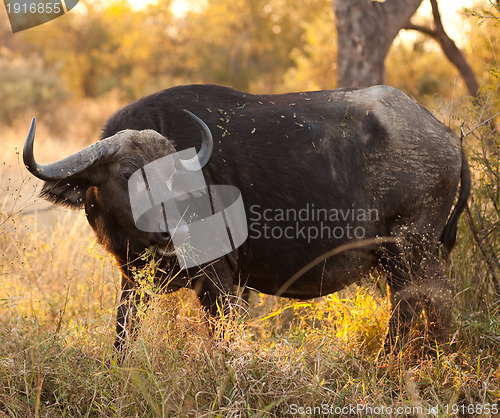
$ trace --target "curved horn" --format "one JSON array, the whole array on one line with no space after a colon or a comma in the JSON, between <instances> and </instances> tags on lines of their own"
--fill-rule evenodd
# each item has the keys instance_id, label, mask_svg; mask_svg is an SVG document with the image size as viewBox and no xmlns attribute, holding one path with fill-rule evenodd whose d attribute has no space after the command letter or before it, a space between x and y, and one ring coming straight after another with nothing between
<instances>
[{"instance_id":1,"label":"curved horn","mask_svg":"<svg viewBox=\"0 0 500 418\"><path fill-rule=\"evenodd\" d=\"M208 162L212 154L214 145L213 142L213 137L207 125L198 117L191 112L185 109L182 110L189 115L200 127L202 131L203 138L202 139L202 144L200 150L196 156L188 160L180 160L180 161L184 168L188 171L196 171L205 166ZM199 160L199 166L197 165Z\"/></svg>"},{"instance_id":2,"label":"curved horn","mask_svg":"<svg viewBox=\"0 0 500 418\"><path fill-rule=\"evenodd\" d=\"M123 131L95 143L63 159L53 163L45 165L41 165L36 162L34 157L33 148L36 125L36 120L34 116L32 121L23 150L23 160L27 168L32 174L38 178L46 181L55 180L59 180L82 172L96 162L117 152L123 141L130 136L131 131Z\"/></svg>"}]
</instances>

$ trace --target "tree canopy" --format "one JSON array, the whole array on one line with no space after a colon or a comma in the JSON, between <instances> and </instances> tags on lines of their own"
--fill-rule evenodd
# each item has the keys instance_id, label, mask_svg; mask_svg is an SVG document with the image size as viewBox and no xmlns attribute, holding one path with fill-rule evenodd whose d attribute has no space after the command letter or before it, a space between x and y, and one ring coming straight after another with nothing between
<instances>
[{"instance_id":1,"label":"tree canopy","mask_svg":"<svg viewBox=\"0 0 500 418\"><path fill-rule=\"evenodd\" d=\"M125 0L85 0L65 16L33 29L12 34L7 19L0 19L0 36L2 40L0 51L0 67L4 77L0 91L5 103L16 102L0 115L4 121L9 120L8 113L23 106L63 100L67 98L94 98L115 92L122 101L129 101L149 93L178 84L193 83L217 83L252 92L269 93L297 90L336 88L338 71L336 22L331 0L307 0L292 2L281 0L194 0L186 14L177 15L172 12L172 0L161 0L137 11ZM425 101L425 96L437 94L451 99L459 72L448 63L434 40L422 33L414 32L410 40L398 40L392 45L387 61L387 75L385 81ZM465 54L473 58L472 66L477 76L483 81L495 75L495 69L485 73L484 68L492 68L498 54L499 25L494 21L485 19L480 31L470 30L466 37ZM13 91L40 91L28 99L29 94L16 95ZM465 28L472 18L470 14L462 17ZM344 55L352 52L348 46L340 45ZM32 71L16 71L21 64Z\"/></svg>"}]
</instances>

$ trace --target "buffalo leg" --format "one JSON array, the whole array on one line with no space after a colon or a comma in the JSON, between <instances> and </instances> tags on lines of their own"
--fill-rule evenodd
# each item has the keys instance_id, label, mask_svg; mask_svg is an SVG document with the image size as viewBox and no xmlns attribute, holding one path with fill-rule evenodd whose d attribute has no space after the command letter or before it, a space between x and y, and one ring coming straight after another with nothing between
<instances>
[{"instance_id":1,"label":"buffalo leg","mask_svg":"<svg viewBox=\"0 0 500 418\"><path fill-rule=\"evenodd\" d=\"M396 245L392 249L393 256L389 258L387 265L388 274L387 279L390 301L392 310L386 342L386 349L391 350L408 335L412 326L421 320L427 341L442 343L446 342L451 321L451 312L454 289L449 279L445 274L434 251L429 251L432 247L421 244L426 240L422 238L418 242L411 240L409 245L399 246L397 250L399 254L395 255Z\"/></svg>"},{"instance_id":2,"label":"buffalo leg","mask_svg":"<svg viewBox=\"0 0 500 418\"><path fill-rule=\"evenodd\" d=\"M224 315L231 314L231 309L230 298L233 291L233 272L224 257L216 262L204 268L202 275L195 280L193 287L209 319L219 317L221 308Z\"/></svg>"},{"instance_id":3,"label":"buffalo leg","mask_svg":"<svg viewBox=\"0 0 500 418\"><path fill-rule=\"evenodd\" d=\"M114 345L117 350L120 351L127 340L134 336L137 318L137 310L139 302L147 303L147 295L139 295L134 284L129 279L126 275L122 274L121 283L122 291L119 305L117 310L116 331L116 337Z\"/></svg>"}]
</instances>

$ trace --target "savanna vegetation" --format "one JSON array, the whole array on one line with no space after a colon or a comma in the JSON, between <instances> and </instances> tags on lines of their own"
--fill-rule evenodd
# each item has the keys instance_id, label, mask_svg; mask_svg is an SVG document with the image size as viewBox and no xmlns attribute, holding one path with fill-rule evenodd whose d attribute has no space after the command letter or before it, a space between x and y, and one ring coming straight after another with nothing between
<instances>
[{"instance_id":1,"label":"savanna vegetation","mask_svg":"<svg viewBox=\"0 0 500 418\"><path fill-rule=\"evenodd\" d=\"M382 350L389 314L383 279L375 273L341 293L306 302L252 294L248 303L237 300L239 316L223 318L216 327L222 338L210 338L197 300L189 290L163 296L151 281L151 271L140 272L144 292L155 295L150 308L141 310L142 327L120 364L112 348L119 281L117 265L96 242L83 214L56 209L38 199L40 184L25 171L20 153L31 116L37 115L37 157L42 163L58 159L97 139L101 123L119 106L153 91L183 83L212 82L254 92L278 92L336 87L336 50L334 18L330 0L306 0L292 3L280 0L214 0L194 2L186 14L175 15L168 0L135 11L126 1L82 1L72 13L45 25L12 35L5 15L0 15L0 119L2 152L0 178L0 416L26 417L241 416L500 416L500 208L499 57L500 15L497 3L485 2L461 14L463 33L461 45L481 85L478 97L470 98L454 67L445 60L433 39L417 33L398 39L387 58L387 81L430 108L435 115L462 137L473 172L472 200L459 225L458 240L446 269L457 289L449 344L435 348L417 336L396 356Z\"/></svg>"}]
</instances>

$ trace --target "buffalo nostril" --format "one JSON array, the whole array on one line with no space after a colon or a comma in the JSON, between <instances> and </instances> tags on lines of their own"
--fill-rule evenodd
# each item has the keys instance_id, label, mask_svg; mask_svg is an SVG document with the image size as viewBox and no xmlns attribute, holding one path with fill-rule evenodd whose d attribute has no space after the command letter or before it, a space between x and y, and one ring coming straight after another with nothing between
<instances>
[{"instance_id":1,"label":"buffalo nostril","mask_svg":"<svg viewBox=\"0 0 500 418\"><path fill-rule=\"evenodd\" d=\"M152 239L155 243L160 244L165 244L173 240L177 246L183 243L188 239L189 233L189 228L186 222L180 221L176 226L169 228L169 231L159 231L152 233Z\"/></svg>"},{"instance_id":2,"label":"buffalo nostril","mask_svg":"<svg viewBox=\"0 0 500 418\"><path fill-rule=\"evenodd\" d=\"M172 236L175 240L176 244L184 243L187 239L189 234L189 228L185 221L181 221L173 228L172 232Z\"/></svg>"},{"instance_id":3,"label":"buffalo nostril","mask_svg":"<svg viewBox=\"0 0 500 418\"><path fill-rule=\"evenodd\" d=\"M161 232L156 232L152 234L152 238L155 243L166 243L170 241L171 240L171 236L169 232L165 231L159 231Z\"/></svg>"}]
</instances>

